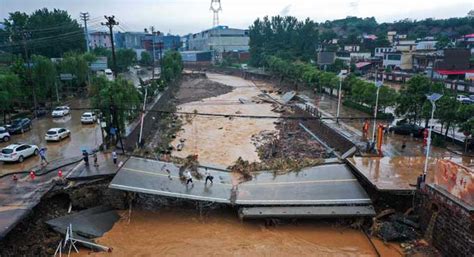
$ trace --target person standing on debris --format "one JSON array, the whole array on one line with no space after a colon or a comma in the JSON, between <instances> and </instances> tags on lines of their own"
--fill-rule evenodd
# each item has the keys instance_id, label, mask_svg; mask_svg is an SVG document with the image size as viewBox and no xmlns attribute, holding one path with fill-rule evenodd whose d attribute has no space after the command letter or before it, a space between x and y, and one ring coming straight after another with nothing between
<instances>
[{"instance_id":1,"label":"person standing on debris","mask_svg":"<svg viewBox=\"0 0 474 257\"><path fill-rule=\"evenodd\" d=\"M94 163L94 167L99 167L97 153L94 152L93 157Z\"/></svg>"},{"instance_id":2,"label":"person standing on debris","mask_svg":"<svg viewBox=\"0 0 474 257\"><path fill-rule=\"evenodd\" d=\"M116 151L113 151L112 154L113 163L116 164L117 164L117 159L118 157Z\"/></svg>"},{"instance_id":3,"label":"person standing on debris","mask_svg":"<svg viewBox=\"0 0 474 257\"><path fill-rule=\"evenodd\" d=\"M206 167L205 170L205 184L207 184L208 180L209 180L212 185L213 183L213 178L214 178L210 173Z\"/></svg>"},{"instance_id":4,"label":"person standing on debris","mask_svg":"<svg viewBox=\"0 0 474 257\"><path fill-rule=\"evenodd\" d=\"M49 164L49 162L47 160L45 154L46 156L46 150L48 149L44 148L41 148L39 152L40 157L41 165L43 165L43 163Z\"/></svg>"},{"instance_id":5,"label":"person standing on debris","mask_svg":"<svg viewBox=\"0 0 474 257\"><path fill-rule=\"evenodd\" d=\"M192 176L190 172L191 171L187 171L185 174L186 182L186 184L187 186L190 182L193 186L194 185L193 183Z\"/></svg>"},{"instance_id":6,"label":"person standing on debris","mask_svg":"<svg viewBox=\"0 0 474 257\"><path fill-rule=\"evenodd\" d=\"M83 159L86 166L89 166L89 162L87 161L89 161L88 157L89 159L89 153L85 150L83 150Z\"/></svg>"}]
</instances>

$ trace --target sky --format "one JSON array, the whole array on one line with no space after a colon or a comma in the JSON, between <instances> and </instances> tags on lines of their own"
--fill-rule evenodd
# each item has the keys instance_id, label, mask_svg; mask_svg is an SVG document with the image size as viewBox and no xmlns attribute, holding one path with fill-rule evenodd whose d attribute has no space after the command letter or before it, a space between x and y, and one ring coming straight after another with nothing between
<instances>
[{"instance_id":1,"label":"sky","mask_svg":"<svg viewBox=\"0 0 474 257\"><path fill-rule=\"evenodd\" d=\"M284 15L290 15L301 19L310 18L318 22L329 20L344 18L348 16L369 17L375 17L378 22L390 22L407 18L414 19L459 17L465 17L469 11L474 9L474 1L456 0L399 0L395 1L377 0L241 0L221 0L223 10L219 14L221 24L236 28L248 28L256 18L265 16ZM99 22L104 21L103 15L114 15L121 25L116 28L121 31L141 31L145 28L153 25L158 31L180 35L202 31L212 26L212 12L209 8L211 0L0 0L0 20L6 18L10 12L19 11L30 13L35 10L43 7L67 10L73 19L78 19L80 12L89 12L90 16L89 27L96 30L103 29Z\"/></svg>"}]
</instances>

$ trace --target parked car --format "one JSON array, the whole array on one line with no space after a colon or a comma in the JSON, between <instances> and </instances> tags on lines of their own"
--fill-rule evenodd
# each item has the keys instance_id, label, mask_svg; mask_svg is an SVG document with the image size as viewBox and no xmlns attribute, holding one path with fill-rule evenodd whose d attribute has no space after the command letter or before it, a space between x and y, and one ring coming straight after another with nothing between
<instances>
[{"instance_id":1,"label":"parked car","mask_svg":"<svg viewBox=\"0 0 474 257\"><path fill-rule=\"evenodd\" d=\"M42 107L38 107L35 112L37 118L38 117L42 117L47 115L48 114L48 110L46 108Z\"/></svg>"},{"instance_id":2,"label":"parked car","mask_svg":"<svg viewBox=\"0 0 474 257\"><path fill-rule=\"evenodd\" d=\"M0 140L4 141L2 142L7 142L9 141L11 136L10 135L10 134L6 128L4 127L0 127Z\"/></svg>"},{"instance_id":3,"label":"parked car","mask_svg":"<svg viewBox=\"0 0 474 257\"><path fill-rule=\"evenodd\" d=\"M70 114L70 108L67 106L58 106L53 110L52 115L53 119L55 117L63 117L69 114Z\"/></svg>"},{"instance_id":4,"label":"parked car","mask_svg":"<svg viewBox=\"0 0 474 257\"><path fill-rule=\"evenodd\" d=\"M38 147L36 145L20 144L12 144L2 149L0 153L0 161L7 162L23 162L25 158L35 155L35 156L38 155L39 151Z\"/></svg>"},{"instance_id":5,"label":"parked car","mask_svg":"<svg viewBox=\"0 0 474 257\"><path fill-rule=\"evenodd\" d=\"M397 134L408 135L412 135L416 137L420 137L424 134L423 133L424 128L420 126L413 124L403 124L399 125L393 126L389 128L389 132L393 132Z\"/></svg>"},{"instance_id":6,"label":"parked car","mask_svg":"<svg viewBox=\"0 0 474 257\"><path fill-rule=\"evenodd\" d=\"M48 130L45 136L45 140L48 141L59 141L70 136L70 132L68 129L62 128L53 128Z\"/></svg>"},{"instance_id":7,"label":"parked car","mask_svg":"<svg viewBox=\"0 0 474 257\"><path fill-rule=\"evenodd\" d=\"M82 114L81 119L81 123L86 124L88 123L89 124L93 123L97 121L97 115L96 117L95 113L91 112L86 112Z\"/></svg>"},{"instance_id":8,"label":"parked car","mask_svg":"<svg viewBox=\"0 0 474 257\"><path fill-rule=\"evenodd\" d=\"M456 100L464 104L469 104L474 103L474 102L470 97L462 95L458 95L456 98Z\"/></svg>"},{"instance_id":9,"label":"parked car","mask_svg":"<svg viewBox=\"0 0 474 257\"><path fill-rule=\"evenodd\" d=\"M20 119L15 119L12 123L11 125L7 126L7 129L10 134L16 134L23 133L28 130L31 130L31 120L27 118L22 118Z\"/></svg>"},{"instance_id":10,"label":"parked car","mask_svg":"<svg viewBox=\"0 0 474 257\"><path fill-rule=\"evenodd\" d=\"M106 77L109 81L113 81L114 80L114 76L112 70L110 69L105 69L104 72Z\"/></svg>"},{"instance_id":11,"label":"parked car","mask_svg":"<svg viewBox=\"0 0 474 257\"><path fill-rule=\"evenodd\" d=\"M474 95L470 95L469 97L474 103Z\"/></svg>"}]
</instances>

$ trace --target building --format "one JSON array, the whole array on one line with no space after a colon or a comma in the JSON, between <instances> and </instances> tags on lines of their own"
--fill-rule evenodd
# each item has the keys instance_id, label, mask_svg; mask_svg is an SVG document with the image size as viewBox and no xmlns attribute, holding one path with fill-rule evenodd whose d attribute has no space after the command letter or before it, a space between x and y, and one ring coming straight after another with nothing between
<instances>
[{"instance_id":1,"label":"building","mask_svg":"<svg viewBox=\"0 0 474 257\"><path fill-rule=\"evenodd\" d=\"M374 57L376 57L383 58L385 53L389 53L397 51L392 47L377 47L376 49L375 47L374 53Z\"/></svg>"},{"instance_id":2,"label":"building","mask_svg":"<svg viewBox=\"0 0 474 257\"><path fill-rule=\"evenodd\" d=\"M467 34L469 35L465 35L460 39L458 41L459 45L460 45L468 49L470 49L471 55L474 55L474 34Z\"/></svg>"},{"instance_id":3,"label":"building","mask_svg":"<svg viewBox=\"0 0 474 257\"><path fill-rule=\"evenodd\" d=\"M97 32L93 32L89 33L89 45L92 49L101 47L106 48L111 48L112 46L110 35L109 33L100 31L95 31Z\"/></svg>"},{"instance_id":4,"label":"building","mask_svg":"<svg viewBox=\"0 0 474 257\"><path fill-rule=\"evenodd\" d=\"M360 46L358 45L348 45L344 46L344 51L351 52L359 52L360 50Z\"/></svg>"},{"instance_id":5,"label":"building","mask_svg":"<svg viewBox=\"0 0 474 257\"><path fill-rule=\"evenodd\" d=\"M466 78L466 74L474 73L474 68L470 66L470 62L471 54L470 49L462 48L448 48L444 50L444 55L442 59L435 63L434 70L434 77L438 78L451 79L458 79L462 80Z\"/></svg>"},{"instance_id":6,"label":"building","mask_svg":"<svg viewBox=\"0 0 474 257\"><path fill-rule=\"evenodd\" d=\"M413 54L409 52L404 52L396 51L398 52L385 53L384 55L383 64L384 68L385 68L389 67L393 69L408 70L412 70L413 66L412 60L413 56Z\"/></svg>"},{"instance_id":7,"label":"building","mask_svg":"<svg viewBox=\"0 0 474 257\"><path fill-rule=\"evenodd\" d=\"M403 40L395 43L394 47L396 51L407 52L415 51L416 49L417 44L415 40Z\"/></svg>"},{"instance_id":8,"label":"building","mask_svg":"<svg viewBox=\"0 0 474 257\"><path fill-rule=\"evenodd\" d=\"M153 41L155 45L155 59L160 59L160 50L162 56L166 51L173 50L178 50L181 46L181 38L178 36L167 34L169 35L162 35L164 34L156 35L146 34L143 38L142 42L143 46L143 48L153 56Z\"/></svg>"},{"instance_id":9,"label":"building","mask_svg":"<svg viewBox=\"0 0 474 257\"><path fill-rule=\"evenodd\" d=\"M114 42L117 48L136 49L143 49L143 40L147 33L143 32L116 32L114 36Z\"/></svg>"},{"instance_id":10,"label":"building","mask_svg":"<svg viewBox=\"0 0 474 257\"><path fill-rule=\"evenodd\" d=\"M420 41L416 42L416 46L415 48L417 52L420 51L435 51L436 49L436 47L437 41L431 40L422 40L424 41Z\"/></svg>"},{"instance_id":11,"label":"building","mask_svg":"<svg viewBox=\"0 0 474 257\"><path fill-rule=\"evenodd\" d=\"M218 26L211 29L196 33L189 36L187 42L188 44L187 49L194 51L215 51L218 53L233 51L249 51L249 34L248 30L237 29L226 26Z\"/></svg>"},{"instance_id":12,"label":"building","mask_svg":"<svg viewBox=\"0 0 474 257\"><path fill-rule=\"evenodd\" d=\"M210 64L212 60L212 52L210 51L182 51L180 52L182 59L183 63L188 64Z\"/></svg>"}]
</instances>

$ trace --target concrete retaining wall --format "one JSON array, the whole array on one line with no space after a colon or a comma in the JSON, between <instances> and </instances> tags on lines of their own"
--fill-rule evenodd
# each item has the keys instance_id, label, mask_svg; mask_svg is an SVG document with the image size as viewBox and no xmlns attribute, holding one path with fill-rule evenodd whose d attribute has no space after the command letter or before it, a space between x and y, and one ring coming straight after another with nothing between
<instances>
[{"instance_id":1,"label":"concrete retaining wall","mask_svg":"<svg viewBox=\"0 0 474 257\"><path fill-rule=\"evenodd\" d=\"M463 206L431 186L426 186L420 195L421 201L417 211L420 215L421 219L421 226L423 231L427 231L426 230L434 213L438 213L434 224L432 236L432 245L438 249L444 256L451 256L470 257L474 252L474 211Z\"/></svg>"}]
</instances>

